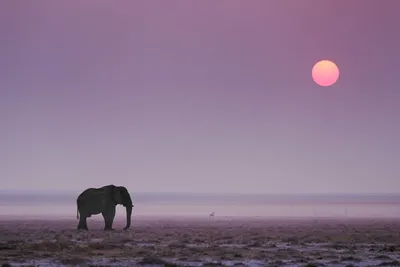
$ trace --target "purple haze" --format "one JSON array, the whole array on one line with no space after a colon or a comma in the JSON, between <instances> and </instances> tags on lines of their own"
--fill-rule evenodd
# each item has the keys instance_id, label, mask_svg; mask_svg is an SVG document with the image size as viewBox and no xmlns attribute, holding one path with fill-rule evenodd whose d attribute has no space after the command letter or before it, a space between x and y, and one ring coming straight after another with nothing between
<instances>
[{"instance_id":1,"label":"purple haze","mask_svg":"<svg viewBox=\"0 0 400 267\"><path fill-rule=\"evenodd\" d=\"M295 1L160 1L5 1L0 2L0 174L3 190L79 190L113 183L126 186L134 192L202 192L289 193L400 193L400 87L399 83L400 41L400 2L396 0L374 1L315 0ZM339 66L341 74L337 84L329 88L318 87L311 79L311 67L320 59L332 59Z\"/></svg>"}]
</instances>

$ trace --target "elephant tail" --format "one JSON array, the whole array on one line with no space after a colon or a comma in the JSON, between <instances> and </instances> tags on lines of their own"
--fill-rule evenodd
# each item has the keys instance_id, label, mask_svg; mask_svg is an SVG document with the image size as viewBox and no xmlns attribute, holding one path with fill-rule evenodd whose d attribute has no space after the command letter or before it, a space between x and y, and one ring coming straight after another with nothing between
<instances>
[{"instance_id":1,"label":"elephant tail","mask_svg":"<svg viewBox=\"0 0 400 267\"><path fill-rule=\"evenodd\" d=\"M79 209L78 200L77 202L77 209L76 218L79 219Z\"/></svg>"}]
</instances>

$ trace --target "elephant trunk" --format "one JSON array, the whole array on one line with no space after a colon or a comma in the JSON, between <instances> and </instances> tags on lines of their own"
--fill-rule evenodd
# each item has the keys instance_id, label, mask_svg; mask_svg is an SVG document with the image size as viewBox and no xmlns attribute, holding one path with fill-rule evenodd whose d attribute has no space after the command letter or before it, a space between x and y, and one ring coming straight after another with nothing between
<instances>
[{"instance_id":1,"label":"elephant trunk","mask_svg":"<svg viewBox=\"0 0 400 267\"><path fill-rule=\"evenodd\" d=\"M126 227L125 225L124 230L126 230L130 228L131 224L132 206L133 208L132 203L131 205L127 205L126 208Z\"/></svg>"}]
</instances>

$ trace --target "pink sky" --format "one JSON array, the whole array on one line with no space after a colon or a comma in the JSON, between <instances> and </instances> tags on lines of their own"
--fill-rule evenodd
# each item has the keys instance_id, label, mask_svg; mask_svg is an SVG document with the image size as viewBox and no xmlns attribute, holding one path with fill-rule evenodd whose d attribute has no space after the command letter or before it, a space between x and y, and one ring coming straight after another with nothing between
<instances>
[{"instance_id":1,"label":"pink sky","mask_svg":"<svg viewBox=\"0 0 400 267\"><path fill-rule=\"evenodd\" d=\"M127 186L131 191L232 192L294 193L400 192L400 115L398 73L400 38L398 31L400 2L395 0L375 1L314 0L292 1L55 1L26 2L16 0L0 2L0 123L0 175L3 189L80 189L113 183ZM311 67L321 59L333 59L340 68L341 75L337 84L329 88L318 87L311 79Z\"/></svg>"}]
</instances>

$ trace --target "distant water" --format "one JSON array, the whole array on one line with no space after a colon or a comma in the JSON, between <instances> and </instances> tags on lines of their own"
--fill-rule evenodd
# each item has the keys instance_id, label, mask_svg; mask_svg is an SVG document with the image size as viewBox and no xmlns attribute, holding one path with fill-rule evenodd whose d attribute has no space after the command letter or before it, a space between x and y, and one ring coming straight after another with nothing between
<instances>
[{"instance_id":1,"label":"distant water","mask_svg":"<svg viewBox=\"0 0 400 267\"><path fill-rule=\"evenodd\" d=\"M400 218L400 195L261 195L239 194L190 194L178 193L174 194L148 193L131 193L135 206L133 215L184 216L202 216L207 217L211 212L215 212L215 217L234 216L257 216L312 217L385 217ZM76 200L77 194L65 193L61 194L0 192L0 215L37 216L58 216L76 218ZM124 207L117 206L117 216L124 216Z\"/></svg>"}]
</instances>

